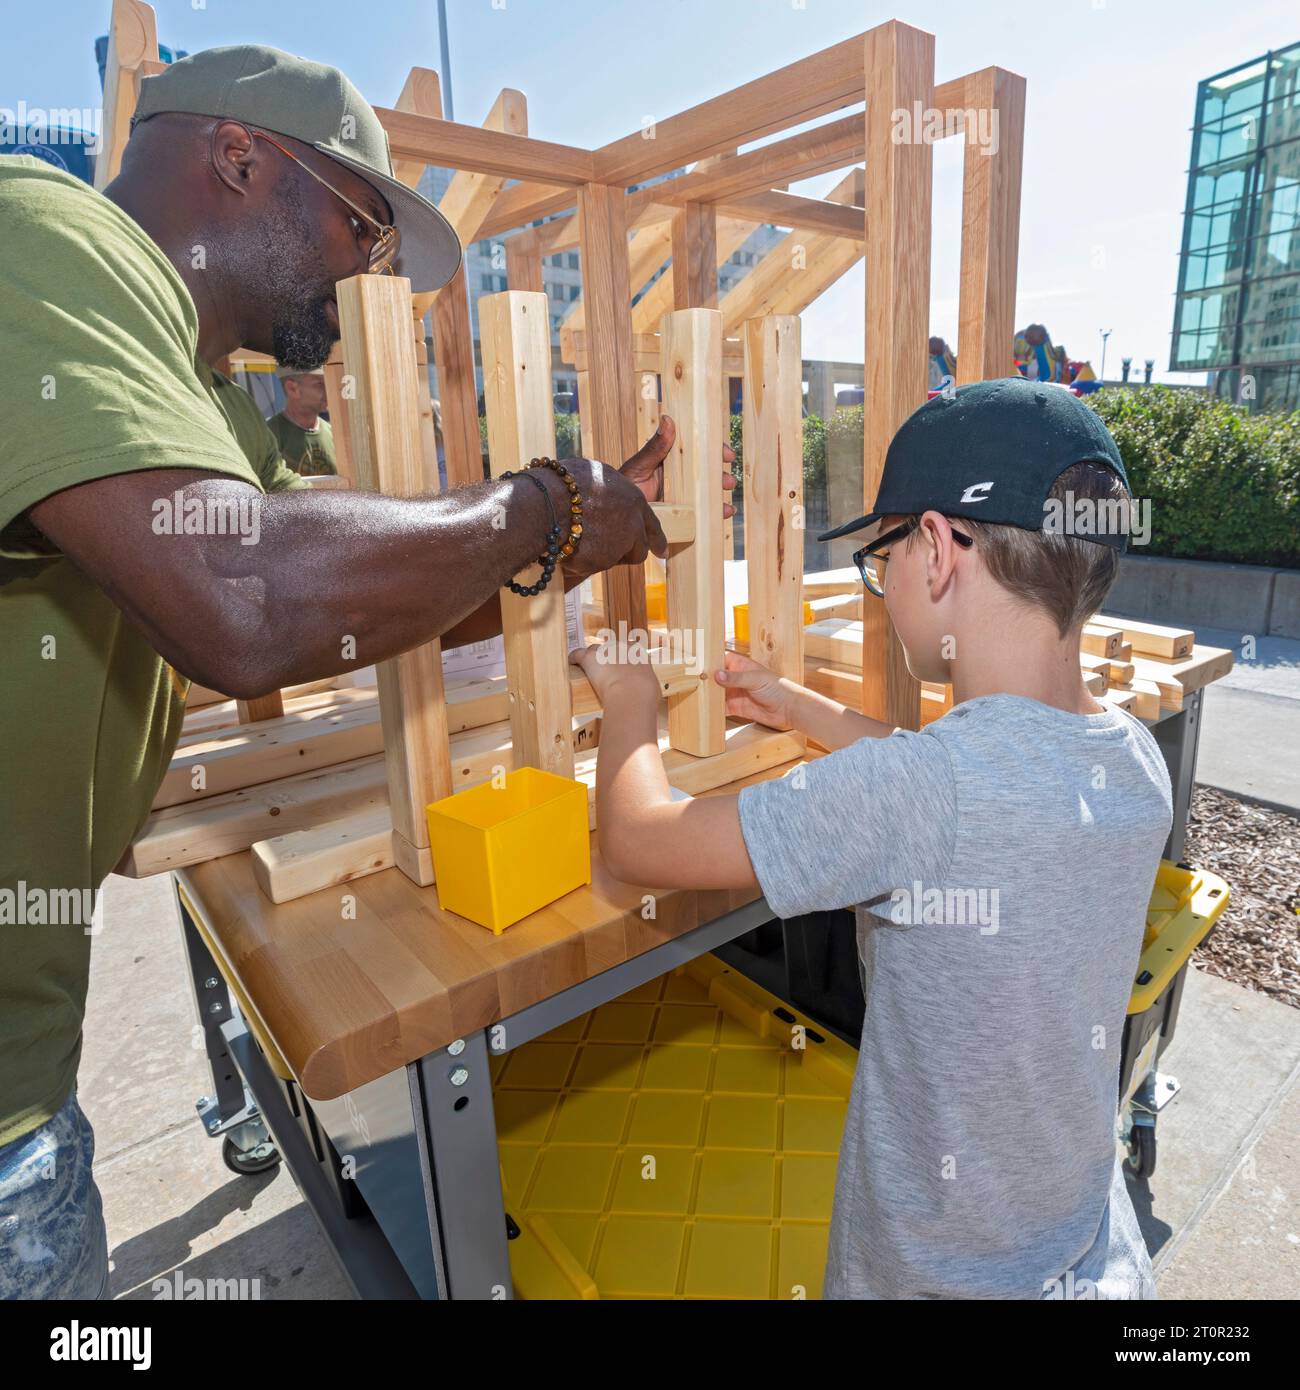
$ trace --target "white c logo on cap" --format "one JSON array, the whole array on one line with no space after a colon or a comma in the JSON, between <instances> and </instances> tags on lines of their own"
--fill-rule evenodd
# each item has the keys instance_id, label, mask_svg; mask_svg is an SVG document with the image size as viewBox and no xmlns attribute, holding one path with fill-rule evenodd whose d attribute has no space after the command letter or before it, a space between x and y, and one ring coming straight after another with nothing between
<instances>
[{"instance_id":1,"label":"white c logo on cap","mask_svg":"<svg viewBox=\"0 0 1300 1390\"><path fill-rule=\"evenodd\" d=\"M960 503L972 503L986 500L989 492L994 484L990 481L967 486L960 499Z\"/></svg>"}]
</instances>

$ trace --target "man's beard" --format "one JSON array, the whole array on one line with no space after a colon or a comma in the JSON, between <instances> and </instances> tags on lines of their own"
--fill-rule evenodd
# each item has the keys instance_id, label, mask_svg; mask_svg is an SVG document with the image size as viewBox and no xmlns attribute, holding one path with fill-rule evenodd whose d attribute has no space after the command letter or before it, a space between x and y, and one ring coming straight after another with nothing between
<instances>
[{"instance_id":1,"label":"man's beard","mask_svg":"<svg viewBox=\"0 0 1300 1390\"><path fill-rule=\"evenodd\" d=\"M327 303L335 296L335 281L328 273L314 239L315 230L303 207L300 191L292 181L285 181L280 199L267 218L265 251L259 276L261 297L271 316L272 350L281 366L305 371L318 369L326 360L336 340L336 332L325 313Z\"/></svg>"}]
</instances>

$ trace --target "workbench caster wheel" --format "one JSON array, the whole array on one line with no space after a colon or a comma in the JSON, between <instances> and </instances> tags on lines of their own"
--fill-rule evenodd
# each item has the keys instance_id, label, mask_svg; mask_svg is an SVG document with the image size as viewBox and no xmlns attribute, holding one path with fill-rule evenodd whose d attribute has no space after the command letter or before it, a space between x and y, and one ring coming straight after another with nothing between
<instances>
[{"instance_id":1,"label":"workbench caster wheel","mask_svg":"<svg viewBox=\"0 0 1300 1390\"><path fill-rule=\"evenodd\" d=\"M267 1171L278 1165L283 1160L280 1152L269 1139L246 1151L240 1150L228 1135L223 1139L222 1150L222 1159L226 1166L233 1172L240 1175L253 1175Z\"/></svg>"},{"instance_id":2,"label":"workbench caster wheel","mask_svg":"<svg viewBox=\"0 0 1300 1390\"><path fill-rule=\"evenodd\" d=\"M1155 1126L1134 1124L1130 1133L1127 1162L1130 1171L1136 1178L1149 1179L1156 1171L1157 1153Z\"/></svg>"}]
</instances>

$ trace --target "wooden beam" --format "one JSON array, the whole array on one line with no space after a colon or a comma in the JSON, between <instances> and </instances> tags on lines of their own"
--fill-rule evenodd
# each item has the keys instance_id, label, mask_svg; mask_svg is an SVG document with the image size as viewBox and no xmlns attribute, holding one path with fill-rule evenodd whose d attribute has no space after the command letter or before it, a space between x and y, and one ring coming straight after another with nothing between
<instances>
[{"instance_id":1,"label":"wooden beam","mask_svg":"<svg viewBox=\"0 0 1300 1390\"><path fill-rule=\"evenodd\" d=\"M866 107L866 284L864 454L864 494L869 508L875 500L890 439L909 414L926 400L928 385L926 353L929 331L932 148L928 143L896 143L892 112L934 107L934 36L893 20L868 32L865 39ZM883 601L863 604L863 713L910 730L919 726L920 685L908 670L902 646L888 619Z\"/></svg>"},{"instance_id":2,"label":"wooden beam","mask_svg":"<svg viewBox=\"0 0 1300 1390\"><path fill-rule=\"evenodd\" d=\"M283 717L284 711L281 691L272 691L267 695L246 701L237 701L238 717L241 724Z\"/></svg>"},{"instance_id":3,"label":"wooden beam","mask_svg":"<svg viewBox=\"0 0 1300 1390\"><path fill-rule=\"evenodd\" d=\"M529 182L527 173L523 174L524 181L506 188L499 194L491 212L480 229L480 237L485 238L501 234L575 207L577 202L577 189L572 187L555 189L545 184Z\"/></svg>"},{"instance_id":4,"label":"wooden beam","mask_svg":"<svg viewBox=\"0 0 1300 1390\"><path fill-rule=\"evenodd\" d=\"M1018 253L1025 108L1025 79L999 68L987 68L967 78L967 99L972 110L992 112L986 132L996 131L997 143L993 152L977 143L978 128L967 123L964 157L957 380L959 384L1006 376L1011 369L1010 346L1013 337Z\"/></svg>"},{"instance_id":5,"label":"wooden beam","mask_svg":"<svg viewBox=\"0 0 1300 1390\"><path fill-rule=\"evenodd\" d=\"M673 217L671 224L671 250L674 269L673 276L674 309L718 308L717 242L716 213L711 206L693 201L683 205Z\"/></svg>"},{"instance_id":6,"label":"wooden beam","mask_svg":"<svg viewBox=\"0 0 1300 1390\"><path fill-rule=\"evenodd\" d=\"M511 290L543 293L543 278L540 249L535 238L525 232L510 237L505 241L506 251L507 281Z\"/></svg>"},{"instance_id":7,"label":"wooden beam","mask_svg":"<svg viewBox=\"0 0 1300 1390\"><path fill-rule=\"evenodd\" d=\"M674 308L674 279L671 264L663 275L651 286L632 308L633 331L637 333L656 333L663 315ZM715 245L717 266L721 267L749 238L757 228L758 223L727 217L719 217L716 221Z\"/></svg>"},{"instance_id":8,"label":"wooden beam","mask_svg":"<svg viewBox=\"0 0 1300 1390\"><path fill-rule=\"evenodd\" d=\"M579 190L582 276L587 303L587 331L590 347L587 372L579 387L584 452L617 468L636 451L636 386L631 349L631 321L626 229L621 189L593 182ZM639 565L617 567L603 574L607 623L617 633L620 622L637 631L646 627L644 572Z\"/></svg>"},{"instance_id":9,"label":"wooden beam","mask_svg":"<svg viewBox=\"0 0 1300 1390\"><path fill-rule=\"evenodd\" d=\"M391 156L454 169L566 186L584 183L594 177L592 152L580 148L456 123L424 115L377 107L375 111L388 135Z\"/></svg>"},{"instance_id":10,"label":"wooden beam","mask_svg":"<svg viewBox=\"0 0 1300 1390\"><path fill-rule=\"evenodd\" d=\"M807 198L776 190L717 201L715 205L719 213L803 231L815 231L859 241L865 240L864 208L841 205L822 199Z\"/></svg>"},{"instance_id":11,"label":"wooden beam","mask_svg":"<svg viewBox=\"0 0 1300 1390\"><path fill-rule=\"evenodd\" d=\"M667 628L698 660L701 678L695 691L668 699L669 740L672 747L698 757L717 755L724 748L726 723L724 692L711 675L724 663L722 496L717 474L725 434L721 366L721 314L715 309L693 308L666 314L661 325L663 410L674 419L677 429L675 443L664 462L664 498L668 503L692 507L695 515L695 538L690 544L670 551L667 580Z\"/></svg>"},{"instance_id":12,"label":"wooden beam","mask_svg":"<svg viewBox=\"0 0 1300 1390\"><path fill-rule=\"evenodd\" d=\"M674 169L697 158L739 146L863 100L862 35L858 35L656 123L651 140L640 130L596 150L594 178L625 186Z\"/></svg>"},{"instance_id":13,"label":"wooden beam","mask_svg":"<svg viewBox=\"0 0 1300 1390\"><path fill-rule=\"evenodd\" d=\"M800 684L803 679L802 610L803 539L802 430L802 373L800 321L796 316L770 315L745 323L745 365L743 399L743 440L746 554L748 585L750 656L778 674Z\"/></svg>"},{"instance_id":14,"label":"wooden beam","mask_svg":"<svg viewBox=\"0 0 1300 1390\"><path fill-rule=\"evenodd\" d=\"M396 105L398 111L423 114L440 115L442 109L439 74L435 71L420 67L413 67L408 74ZM409 187L415 188L428 164L423 159L393 159L393 175Z\"/></svg>"},{"instance_id":15,"label":"wooden beam","mask_svg":"<svg viewBox=\"0 0 1300 1390\"><path fill-rule=\"evenodd\" d=\"M630 292L634 293L642 288L649 279L673 253L672 230L672 218L639 229L631 235L628 245L628 280ZM562 333L584 330L586 321L585 299L580 297L571 307L562 324Z\"/></svg>"},{"instance_id":16,"label":"wooden beam","mask_svg":"<svg viewBox=\"0 0 1300 1390\"><path fill-rule=\"evenodd\" d=\"M549 308L546 294L511 291L480 298L479 315L491 475L521 471L533 457L555 457L555 431L552 399ZM500 593L508 684L511 696L510 718L516 762L566 777L573 777L572 714L568 670L563 583L558 573L543 593L527 598L503 589ZM530 566L515 582L535 583L541 566ZM568 510L557 508L567 535ZM539 554L546 537L539 536Z\"/></svg>"},{"instance_id":17,"label":"wooden beam","mask_svg":"<svg viewBox=\"0 0 1300 1390\"><path fill-rule=\"evenodd\" d=\"M345 364L357 387L349 412L352 448L360 485L394 496L415 496L439 491L436 462L431 470L420 436L417 366L411 334L410 282L398 277L361 275L338 283L338 299ZM424 807L451 793L451 772L439 642L433 641L379 664L377 671L394 830L394 854L399 867L417 883L429 884L433 874Z\"/></svg>"},{"instance_id":18,"label":"wooden beam","mask_svg":"<svg viewBox=\"0 0 1300 1390\"><path fill-rule=\"evenodd\" d=\"M331 426L335 447L335 462L339 476L347 480L350 487L357 487L356 468L352 453L349 420L349 405L354 396L353 385L344 370L341 341L336 341L323 368Z\"/></svg>"},{"instance_id":19,"label":"wooden beam","mask_svg":"<svg viewBox=\"0 0 1300 1390\"><path fill-rule=\"evenodd\" d=\"M653 203L683 205L691 201L714 202L750 193L770 190L775 183L799 180L840 168L862 159L861 116L849 116L721 161L711 166L643 188L627 196L627 218L632 223Z\"/></svg>"},{"instance_id":20,"label":"wooden beam","mask_svg":"<svg viewBox=\"0 0 1300 1390\"><path fill-rule=\"evenodd\" d=\"M138 98L140 81L146 73L145 64L157 65L159 58L155 11L142 0L112 0L105 68L101 134L96 153L94 187L101 191L119 173L124 149L130 136L130 123Z\"/></svg>"}]
</instances>

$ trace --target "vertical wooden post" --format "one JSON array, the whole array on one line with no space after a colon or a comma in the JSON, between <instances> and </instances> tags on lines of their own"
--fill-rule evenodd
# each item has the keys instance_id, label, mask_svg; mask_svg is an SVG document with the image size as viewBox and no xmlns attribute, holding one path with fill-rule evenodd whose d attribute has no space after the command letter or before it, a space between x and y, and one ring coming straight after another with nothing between
<instances>
[{"instance_id":1,"label":"vertical wooden post","mask_svg":"<svg viewBox=\"0 0 1300 1390\"><path fill-rule=\"evenodd\" d=\"M660 404L658 396L658 377L656 373L641 371L636 376L637 435L640 441L648 440L658 428L660 417ZM666 562L652 553L647 556L644 566L646 583L665 583Z\"/></svg>"},{"instance_id":2,"label":"vertical wooden post","mask_svg":"<svg viewBox=\"0 0 1300 1390\"><path fill-rule=\"evenodd\" d=\"M549 305L544 293L511 291L479 298L479 318L491 469L493 477L525 467L531 457L555 455L555 434L551 380ZM567 655L563 582L558 572L544 593L526 598L502 589L501 601L515 766L528 765L566 777L573 777L572 704ZM520 583L529 583L541 570L535 565L518 578ZM561 526L568 527L562 507L556 504Z\"/></svg>"},{"instance_id":3,"label":"vertical wooden post","mask_svg":"<svg viewBox=\"0 0 1300 1390\"><path fill-rule=\"evenodd\" d=\"M800 319L792 315L768 315L747 321L744 327L743 447L750 656L784 677L803 684L802 562L803 557L802 489L802 375Z\"/></svg>"},{"instance_id":4,"label":"vertical wooden post","mask_svg":"<svg viewBox=\"0 0 1300 1390\"><path fill-rule=\"evenodd\" d=\"M1000 68L987 68L967 78L964 105L968 110L991 112L986 133L994 136L997 145L985 149L978 142L979 129L967 127L965 134L957 380L960 385L1010 374L1016 286L1025 105L1025 80Z\"/></svg>"},{"instance_id":5,"label":"vertical wooden post","mask_svg":"<svg viewBox=\"0 0 1300 1390\"><path fill-rule=\"evenodd\" d=\"M409 281L399 277L363 275L339 282L337 287L344 360L357 392L347 411L359 486L397 496L415 496L439 491L436 463L425 452L421 438L419 392ZM397 866L417 883L433 882L425 806L451 793L451 769L439 642L434 641L379 664L377 674ZM364 632L357 635L359 655L364 656Z\"/></svg>"},{"instance_id":6,"label":"vertical wooden post","mask_svg":"<svg viewBox=\"0 0 1300 1390\"><path fill-rule=\"evenodd\" d=\"M712 205L689 202L674 214L671 223L674 308L702 307L718 308L717 246L716 213Z\"/></svg>"},{"instance_id":7,"label":"vertical wooden post","mask_svg":"<svg viewBox=\"0 0 1300 1390\"><path fill-rule=\"evenodd\" d=\"M349 419L349 391L346 387L341 340L336 343L324 367L326 391L332 432L334 437L336 465L339 475L347 479L350 488L358 487L355 461L352 454Z\"/></svg>"},{"instance_id":8,"label":"vertical wooden post","mask_svg":"<svg viewBox=\"0 0 1300 1390\"><path fill-rule=\"evenodd\" d=\"M578 374L583 450L610 467L617 468L639 447L636 438L636 391L632 341L627 241L622 188L593 183L579 186L580 251L587 324L587 372ZM620 621L633 630L646 629L644 573L640 566L619 566L604 574L606 622L617 632Z\"/></svg>"},{"instance_id":9,"label":"vertical wooden post","mask_svg":"<svg viewBox=\"0 0 1300 1390\"><path fill-rule=\"evenodd\" d=\"M505 240L506 254L507 282L511 290L541 293L543 289L543 276L540 252L534 236L529 232L519 232Z\"/></svg>"},{"instance_id":10,"label":"vertical wooden post","mask_svg":"<svg viewBox=\"0 0 1300 1390\"><path fill-rule=\"evenodd\" d=\"M696 688L667 700L670 747L698 756L712 756L725 750L725 694L712 675L724 665L725 633L723 610L722 494L718 482L718 465L723 438L721 313L713 309L679 310L665 315L661 324L661 379L664 394L663 409L677 423L676 441L664 464L664 501L689 506L694 511L694 540L670 549L667 580L667 614L670 639L683 643L683 659L694 658L700 666L700 678Z\"/></svg>"},{"instance_id":11,"label":"vertical wooden post","mask_svg":"<svg viewBox=\"0 0 1300 1390\"><path fill-rule=\"evenodd\" d=\"M95 161L94 187L100 191L117 176L130 132L130 122L137 102L141 77L158 70L160 57L156 29L156 17L153 8L142 0L112 0L105 68L100 138Z\"/></svg>"},{"instance_id":12,"label":"vertical wooden post","mask_svg":"<svg viewBox=\"0 0 1300 1390\"><path fill-rule=\"evenodd\" d=\"M889 442L906 417L926 400L932 186L932 150L917 129L909 142L895 141L895 113L931 110L934 90L934 36L894 20L869 31L865 36L866 262L864 461L864 495L868 508L875 500ZM868 596L863 607L862 711L870 716L911 730L919 727L920 685L907 668L904 652L882 603Z\"/></svg>"}]
</instances>

